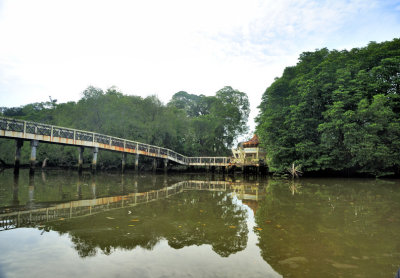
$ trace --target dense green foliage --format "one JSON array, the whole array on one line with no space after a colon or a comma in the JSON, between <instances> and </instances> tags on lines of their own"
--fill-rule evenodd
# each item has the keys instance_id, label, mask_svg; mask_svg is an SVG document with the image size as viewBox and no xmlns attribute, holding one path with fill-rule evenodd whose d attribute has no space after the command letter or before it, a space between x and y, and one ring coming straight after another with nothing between
<instances>
[{"instance_id":1,"label":"dense green foliage","mask_svg":"<svg viewBox=\"0 0 400 278\"><path fill-rule=\"evenodd\" d=\"M237 137L247 131L247 121L250 110L248 98L246 94L233 89L230 87L225 87L218 91L215 96L208 97L203 95L198 96L181 91L175 94L167 106L171 107L175 107L186 112L186 115L190 122L189 129L186 131L185 146L184 152L196 155L226 155L231 154L229 150Z\"/></svg>"},{"instance_id":2,"label":"dense green foliage","mask_svg":"<svg viewBox=\"0 0 400 278\"><path fill-rule=\"evenodd\" d=\"M227 155L235 139L239 135L246 131L246 124L249 112L249 102L246 94L233 89L229 87L225 87L217 92L215 96L193 95L183 92L176 93L168 104L164 105L155 95L144 98L137 96L125 95L112 86L106 91L93 87L88 87L83 93L80 101L57 104L56 100L51 100L47 102L35 103L16 108L1 108L0 115L33 121L95 132L168 148L188 156L205 155ZM77 162L77 148L73 147L44 144L39 144L38 160L42 161L47 157L52 165L74 166ZM12 165L14 154L14 140L0 140L0 159ZM100 166L120 165L120 154L102 151L99 161ZM23 163L29 161L29 144L24 143L22 158ZM85 161L90 161L91 152L85 151Z\"/></svg>"},{"instance_id":3,"label":"dense green foliage","mask_svg":"<svg viewBox=\"0 0 400 278\"><path fill-rule=\"evenodd\" d=\"M372 42L366 47L340 51L323 49L312 52L306 52L300 55L298 65L291 67L287 67L281 77L276 79L263 95L257 122L257 132L268 152L271 169L282 170L293 163L302 165L304 171L333 171L349 173L363 173L376 176L400 174L400 38L392 41L381 43Z\"/></svg>"}]
</instances>

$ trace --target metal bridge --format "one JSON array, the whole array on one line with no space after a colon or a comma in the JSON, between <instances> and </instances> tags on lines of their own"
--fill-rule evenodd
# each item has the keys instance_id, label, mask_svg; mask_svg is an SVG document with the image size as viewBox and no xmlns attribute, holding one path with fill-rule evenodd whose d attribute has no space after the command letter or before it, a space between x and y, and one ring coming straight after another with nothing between
<instances>
[{"instance_id":1,"label":"metal bridge","mask_svg":"<svg viewBox=\"0 0 400 278\"><path fill-rule=\"evenodd\" d=\"M229 166L231 163L231 157L188 157L169 149L143 143L124 139L88 131L50 125L27 121L9 118L0 117L0 137L17 139L16 148L16 157L15 166L19 168L20 150L25 140L31 141L31 170L34 166L36 159L36 148L39 142L51 143L69 145L80 147L78 163L81 168L82 164L83 151L85 147L93 149L93 156L92 167L95 168L97 161L97 154L99 149L113 151L122 153L122 167L124 168L126 154L136 154L135 165L137 169L139 155L156 158L164 159L164 165L167 165L168 161L173 161L178 164L190 166Z\"/></svg>"}]
</instances>

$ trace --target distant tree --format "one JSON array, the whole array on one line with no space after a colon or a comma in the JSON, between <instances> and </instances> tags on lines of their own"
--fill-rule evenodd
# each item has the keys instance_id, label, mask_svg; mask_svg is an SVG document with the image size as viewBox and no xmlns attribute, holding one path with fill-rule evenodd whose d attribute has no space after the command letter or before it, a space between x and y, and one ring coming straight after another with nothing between
<instances>
[{"instance_id":1,"label":"distant tree","mask_svg":"<svg viewBox=\"0 0 400 278\"><path fill-rule=\"evenodd\" d=\"M167 106L173 106L184 111L189 118L190 128L187 132L186 149L193 155L226 155L230 153L230 149L235 139L248 131L247 123L249 112L249 102L246 94L227 86L216 92L215 96L194 95L181 91L174 95Z\"/></svg>"}]
</instances>

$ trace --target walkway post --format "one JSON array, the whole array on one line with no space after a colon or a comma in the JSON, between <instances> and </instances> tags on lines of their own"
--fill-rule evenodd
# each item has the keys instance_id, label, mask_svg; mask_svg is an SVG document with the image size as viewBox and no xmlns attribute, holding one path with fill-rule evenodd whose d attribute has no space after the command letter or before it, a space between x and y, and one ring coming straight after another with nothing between
<instances>
[{"instance_id":1,"label":"walkway post","mask_svg":"<svg viewBox=\"0 0 400 278\"><path fill-rule=\"evenodd\" d=\"M139 168L139 154L138 152L135 156L135 172L137 172Z\"/></svg>"},{"instance_id":2,"label":"walkway post","mask_svg":"<svg viewBox=\"0 0 400 278\"><path fill-rule=\"evenodd\" d=\"M157 166L157 158L153 158L152 169L153 172L156 172Z\"/></svg>"},{"instance_id":3,"label":"walkway post","mask_svg":"<svg viewBox=\"0 0 400 278\"><path fill-rule=\"evenodd\" d=\"M23 140L21 139L16 139L16 148L15 153L14 170L14 175L18 175L19 173L20 160L21 154L21 149L23 145Z\"/></svg>"},{"instance_id":4,"label":"walkway post","mask_svg":"<svg viewBox=\"0 0 400 278\"><path fill-rule=\"evenodd\" d=\"M168 169L168 158L164 158L164 172L167 173Z\"/></svg>"},{"instance_id":5,"label":"walkway post","mask_svg":"<svg viewBox=\"0 0 400 278\"><path fill-rule=\"evenodd\" d=\"M124 173L126 164L126 153L123 152L122 154L121 163L121 172Z\"/></svg>"},{"instance_id":6,"label":"walkway post","mask_svg":"<svg viewBox=\"0 0 400 278\"><path fill-rule=\"evenodd\" d=\"M79 148L78 163L78 172L81 173L82 173L83 163L83 159L84 147L82 146L80 147Z\"/></svg>"},{"instance_id":7,"label":"walkway post","mask_svg":"<svg viewBox=\"0 0 400 278\"><path fill-rule=\"evenodd\" d=\"M37 140L31 140L30 144L31 146L30 166L30 175L33 175L35 170L36 159L37 147L39 143L39 141Z\"/></svg>"},{"instance_id":8,"label":"walkway post","mask_svg":"<svg viewBox=\"0 0 400 278\"><path fill-rule=\"evenodd\" d=\"M94 147L93 150L92 168L92 172L96 172L97 163L98 147Z\"/></svg>"}]
</instances>

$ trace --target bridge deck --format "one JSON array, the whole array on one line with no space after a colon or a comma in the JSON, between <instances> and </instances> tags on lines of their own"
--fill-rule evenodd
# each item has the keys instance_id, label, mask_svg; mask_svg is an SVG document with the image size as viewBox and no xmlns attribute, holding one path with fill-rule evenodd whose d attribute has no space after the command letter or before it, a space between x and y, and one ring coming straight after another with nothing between
<instances>
[{"instance_id":1,"label":"bridge deck","mask_svg":"<svg viewBox=\"0 0 400 278\"><path fill-rule=\"evenodd\" d=\"M169 149L129 140L110 136L93 132L68 128L9 118L0 117L0 137L28 140L36 140L48 143L62 144L103 149L113 151L124 153L138 154L150 157L163 158L173 161L182 165L193 166L226 166L230 165L231 161L230 157L187 157Z\"/></svg>"}]
</instances>

